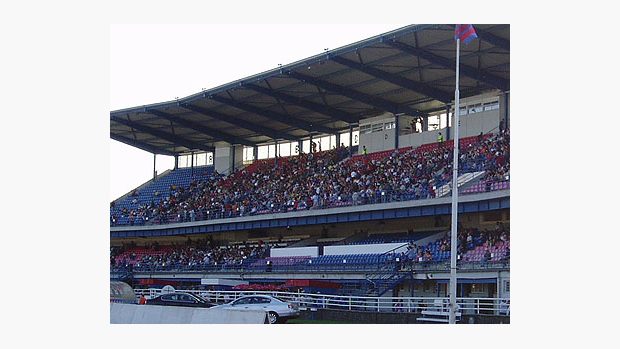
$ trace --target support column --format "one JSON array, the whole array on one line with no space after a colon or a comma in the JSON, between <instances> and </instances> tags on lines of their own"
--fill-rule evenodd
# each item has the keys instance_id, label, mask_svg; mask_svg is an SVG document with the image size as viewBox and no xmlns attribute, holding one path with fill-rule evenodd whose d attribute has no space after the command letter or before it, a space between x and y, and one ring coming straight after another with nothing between
<instances>
[{"instance_id":1,"label":"support column","mask_svg":"<svg viewBox=\"0 0 620 349\"><path fill-rule=\"evenodd\" d=\"M352 151L353 143L352 145L353 139L352 133L353 129L353 128L352 124L349 124L349 158L353 157L352 156Z\"/></svg>"},{"instance_id":2,"label":"support column","mask_svg":"<svg viewBox=\"0 0 620 349\"><path fill-rule=\"evenodd\" d=\"M194 152L191 152L191 177L193 177L194 171Z\"/></svg>"},{"instance_id":3,"label":"support column","mask_svg":"<svg viewBox=\"0 0 620 349\"><path fill-rule=\"evenodd\" d=\"M156 155L158 155L154 153L153 156L154 154L153 169L153 178L154 180L157 176L156 167Z\"/></svg>"},{"instance_id":4,"label":"support column","mask_svg":"<svg viewBox=\"0 0 620 349\"><path fill-rule=\"evenodd\" d=\"M312 149L313 139L312 134L310 134L309 143L310 150L309 148L309 153L313 153L313 147Z\"/></svg>"},{"instance_id":5,"label":"support column","mask_svg":"<svg viewBox=\"0 0 620 349\"><path fill-rule=\"evenodd\" d=\"M447 141L451 139L450 134L451 127L449 126L450 116L450 106L448 105L446 105L446 134L445 141ZM441 123L441 120L438 122Z\"/></svg>"},{"instance_id":6,"label":"support column","mask_svg":"<svg viewBox=\"0 0 620 349\"><path fill-rule=\"evenodd\" d=\"M302 149L303 143L303 141L302 140L298 140L298 147L299 151L298 152L299 154L303 152L303 147Z\"/></svg>"},{"instance_id":7,"label":"support column","mask_svg":"<svg viewBox=\"0 0 620 349\"><path fill-rule=\"evenodd\" d=\"M510 126L510 117L509 106L510 94L509 92L505 92L505 102L506 106L505 108L504 125L505 129L508 129Z\"/></svg>"},{"instance_id":8,"label":"support column","mask_svg":"<svg viewBox=\"0 0 620 349\"><path fill-rule=\"evenodd\" d=\"M232 159L232 165L230 173L234 173L235 169L235 146L233 145L231 145L232 151L231 157Z\"/></svg>"},{"instance_id":9,"label":"support column","mask_svg":"<svg viewBox=\"0 0 620 349\"><path fill-rule=\"evenodd\" d=\"M341 143L340 140L341 136L340 138L340 134L339 132L335 134L336 144L336 148L339 148Z\"/></svg>"},{"instance_id":10,"label":"support column","mask_svg":"<svg viewBox=\"0 0 620 349\"><path fill-rule=\"evenodd\" d=\"M174 158L175 159L174 168L175 170L178 169L178 159L179 161L178 155L175 155Z\"/></svg>"},{"instance_id":11,"label":"support column","mask_svg":"<svg viewBox=\"0 0 620 349\"><path fill-rule=\"evenodd\" d=\"M396 114L395 117L395 122L394 137L395 139L394 144L394 148L397 149L399 148L399 121L400 115Z\"/></svg>"},{"instance_id":12,"label":"support column","mask_svg":"<svg viewBox=\"0 0 620 349\"><path fill-rule=\"evenodd\" d=\"M258 147L256 144L253 148L253 162L256 162L258 159Z\"/></svg>"},{"instance_id":13,"label":"support column","mask_svg":"<svg viewBox=\"0 0 620 349\"><path fill-rule=\"evenodd\" d=\"M277 169L278 147L278 142L276 138L275 142L275 146L274 163L274 167L276 167Z\"/></svg>"}]
</instances>

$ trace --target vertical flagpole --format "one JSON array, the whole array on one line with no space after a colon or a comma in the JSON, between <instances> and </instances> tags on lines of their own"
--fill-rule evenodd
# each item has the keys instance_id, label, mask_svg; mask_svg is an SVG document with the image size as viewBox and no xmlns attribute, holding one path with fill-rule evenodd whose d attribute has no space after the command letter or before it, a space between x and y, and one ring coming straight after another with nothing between
<instances>
[{"instance_id":1,"label":"vertical flagpole","mask_svg":"<svg viewBox=\"0 0 620 349\"><path fill-rule=\"evenodd\" d=\"M460 39L456 39L456 81L455 98L454 121L453 125L454 133L453 177L452 180L452 210L451 233L451 258L450 281L450 303L449 324L456 324L456 301L457 279L456 275L457 249L458 203L458 185L457 187L458 173L459 130L460 95L459 92L459 71L460 49Z\"/></svg>"}]
</instances>

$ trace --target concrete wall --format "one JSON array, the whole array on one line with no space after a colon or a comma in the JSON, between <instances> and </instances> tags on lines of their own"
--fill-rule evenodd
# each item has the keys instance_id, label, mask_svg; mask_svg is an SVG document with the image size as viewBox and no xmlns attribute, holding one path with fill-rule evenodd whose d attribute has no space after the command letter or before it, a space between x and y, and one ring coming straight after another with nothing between
<instances>
[{"instance_id":1,"label":"concrete wall","mask_svg":"<svg viewBox=\"0 0 620 349\"><path fill-rule=\"evenodd\" d=\"M215 170L219 173L223 173L228 174L229 170L232 166L232 148L229 146L224 146L220 147L216 147L214 157L214 162Z\"/></svg>"},{"instance_id":2,"label":"concrete wall","mask_svg":"<svg viewBox=\"0 0 620 349\"><path fill-rule=\"evenodd\" d=\"M391 149L393 149L395 144L396 128L385 129L385 123L390 123L395 122L395 116L391 113L385 113L376 117L360 120L359 148L358 153L363 154L363 147L366 146L368 153L376 152ZM383 124L383 130L376 132L362 134L361 129L366 125L380 124L379 123Z\"/></svg>"},{"instance_id":3,"label":"concrete wall","mask_svg":"<svg viewBox=\"0 0 620 349\"><path fill-rule=\"evenodd\" d=\"M405 243L389 243L385 244L377 244L355 245L326 246L324 248L324 255L336 255L359 254L365 254L384 253L396 248L395 252L399 253L406 250L406 246Z\"/></svg>"},{"instance_id":4,"label":"concrete wall","mask_svg":"<svg viewBox=\"0 0 620 349\"><path fill-rule=\"evenodd\" d=\"M270 249L270 257L277 257L300 256L305 256L318 257L318 246L312 246L310 247L304 247L282 248L274 248Z\"/></svg>"},{"instance_id":5,"label":"concrete wall","mask_svg":"<svg viewBox=\"0 0 620 349\"><path fill-rule=\"evenodd\" d=\"M464 138L465 137L475 136L481 133L487 133L492 131L496 134L499 130L500 113L498 108L494 110L486 111L466 115L460 119L461 123L460 133L460 137Z\"/></svg>"},{"instance_id":6,"label":"concrete wall","mask_svg":"<svg viewBox=\"0 0 620 349\"><path fill-rule=\"evenodd\" d=\"M300 315L300 319L319 320L325 320L340 321L353 324L401 324L428 323L418 321L417 318L421 317L421 313L383 312L372 312L352 311L325 309L317 309L317 311L302 311ZM479 315L464 315L458 324L510 324L510 316Z\"/></svg>"},{"instance_id":7,"label":"concrete wall","mask_svg":"<svg viewBox=\"0 0 620 349\"><path fill-rule=\"evenodd\" d=\"M378 132L360 135L360 147L358 153L361 154L363 153L363 146L366 146L368 153L378 152L385 150L394 149L395 128Z\"/></svg>"},{"instance_id":8,"label":"concrete wall","mask_svg":"<svg viewBox=\"0 0 620 349\"><path fill-rule=\"evenodd\" d=\"M417 147L423 144L436 142L437 140L438 132L442 132L446 140L446 133L444 128L439 130L422 132L423 133L405 134L399 136L399 146L401 148L410 146Z\"/></svg>"},{"instance_id":9,"label":"concrete wall","mask_svg":"<svg viewBox=\"0 0 620 349\"><path fill-rule=\"evenodd\" d=\"M218 309L147 305L139 305L110 303L110 323L115 324L261 324L265 323L266 313L258 310L244 311Z\"/></svg>"},{"instance_id":10,"label":"concrete wall","mask_svg":"<svg viewBox=\"0 0 620 349\"><path fill-rule=\"evenodd\" d=\"M460 122L461 124L459 137L462 138L479 135L481 132L485 134L491 132L495 133L499 132L500 109L494 109L496 110L485 111L460 117ZM410 146L417 147L423 144L436 142L440 131L444 137L444 141L448 139L446 129L445 128L432 131L428 131L420 133L406 134L399 135L399 147L406 147ZM453 138L453 130L450 130L450 138Z\"/></svg>"},{"instance_id":11,"label":"concrete wall","mask_svg":"<svg viewBox=\"0 0 620 349\"><path fill-rule=\"evenodd\" d=\"M215 170L220 173L229 174L233 166L233 160L234 162L235 168L239 168L242 164L243 160L243 145L231 146L216 146L214 157L214 162Z\"/></svg>"}]
</instances>

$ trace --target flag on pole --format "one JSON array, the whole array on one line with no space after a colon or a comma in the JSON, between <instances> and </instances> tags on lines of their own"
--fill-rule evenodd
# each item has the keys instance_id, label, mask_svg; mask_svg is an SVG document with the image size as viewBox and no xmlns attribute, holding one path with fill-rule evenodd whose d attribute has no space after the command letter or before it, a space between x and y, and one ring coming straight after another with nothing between
<instances>
[{"instance_id":1,"label":"flag on pole","mask_svg":"<svg viewBox=\"0 0 620 349\"><path fill-rule=\"evenodd\" d=\"M478 37L474 28L473 25L469 24L458 24L460 25L456 25L454 38L455 40L459 39L465 44L467 44L472 40Z\"/></svg>"}]
</instances>

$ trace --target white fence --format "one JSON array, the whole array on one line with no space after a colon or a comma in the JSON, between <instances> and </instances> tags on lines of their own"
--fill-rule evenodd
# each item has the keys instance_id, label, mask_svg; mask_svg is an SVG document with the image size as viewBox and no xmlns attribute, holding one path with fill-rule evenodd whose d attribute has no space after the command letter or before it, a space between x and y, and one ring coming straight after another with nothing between
<instances>
[{"instance_id":1,"label":"white fence","mask_svg":"<svg viewBox=\"0 0 620 349\"><path fill-rule=\"evenodd\" d=\"M267 291L217 291L195 290L178 290L176 291L193 293L204 298L208 301L220 304L229 302L246 295L261 294L274 296L284 301L297 304L301 310L314 310L322 308L331 309L382 312L419 312L429 309L437 310L438 304L446 310L449 305L449 297L377 297L347 296L320 294ZM457 298L457 303L463 315L510 315L510 299L506 298ZM162 289L134 289L137 298L143 295L148 299L156 297L162 293Z\"/></svg>"}]
</instances>

